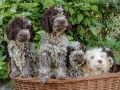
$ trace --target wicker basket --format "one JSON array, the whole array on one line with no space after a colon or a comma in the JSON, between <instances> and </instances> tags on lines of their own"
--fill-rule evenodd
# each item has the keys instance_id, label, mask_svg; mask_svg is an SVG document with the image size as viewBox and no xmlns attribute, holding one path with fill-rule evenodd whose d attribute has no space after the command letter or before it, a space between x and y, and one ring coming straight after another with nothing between
<instances>
[{"instance_id":1,"label":"wicker basket","mask_svg":"<svg viewBox=\"0 0 120 90\"><path fill-rule=\"evenodd\" d=\"M15 89L16 90L120 90L120 72L116 73L113 73L106 75L91 76L87 77L81 77L73 78L69 78L65 80L59 80L53 79L49 80L46 84L40 84L37 78L20 78L18 77L13 80L14 85Z\"/></svg>"}]
</instances>

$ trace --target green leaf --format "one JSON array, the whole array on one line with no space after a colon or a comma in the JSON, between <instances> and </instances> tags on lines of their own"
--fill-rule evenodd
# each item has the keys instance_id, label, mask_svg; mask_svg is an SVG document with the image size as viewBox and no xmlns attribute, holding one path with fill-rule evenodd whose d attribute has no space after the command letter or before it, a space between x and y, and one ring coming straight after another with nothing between
<instances>
[{"instance_id":1,"label":"green leaf","mask_svg":"<svg viewBox=\"0 0 120 90\"><path fill-rule=\"evenodd\" d=\"M84 14L90 17L90 15L91 15L89 11L83 11Z\"/></svg>"},{"instance_id":2,"label":"green leaf","mask_svg":"<svg viewBox=\"0 0 120 90\"><path fill-rule=\"evenodd\" d=\"M98 32L97 31L95 27L91 26L89 28L93 35L97 37Z\"/></svg>"},{"instance_id":3,"label":"green leaf","mask_svg":"<svg viewBox=\"0 0 120 90\"><path fill-rule=\"evenodd\" d=\"M91 4L90 9L94 11L98 11L98 6L96 5L92 5Z\"/></svg>"},{"instance_id":4,"label":"green leaf","mask_svg":"<svg viewBox=\"0 0 120 90\"><path fill-rule=\"evenodd\" d=\"M16 14L16 16L24 16L24 17L32 15L32 13L28 12L23 12L20 14Z\"/></svg>"},{"instance_id":5,"label":"green leaf","mask_svg":"<svg viewBox=\"0 0 120 90\"><path fill-rule=\"evenodd\" d=\"M93 4L94 3L95 4L99 4L101 0L84 0L88 3Z\"/></svg>"},{"instance_id":6,"label":"green leaf","mask_svg":"<svg viewBox=\"0 0 120 90\"><path fill-rule=\"evenodd\" d=\"M4 9L5 8L10 7L10 4L6 3L1 3L0 5L0 9Z\"/></svg>"},{"instance_id":7,"label":"green leaf","mask_svg":"<svg viewBox=\"0 0 120 90\"><path fill-rule=\"evenodd\" d=\"M72 5L73 3L74 2L69 2L68 5Z\"/></svg>"},{"instance_id":8,"label":"green leaf","mask_svg":"<svg viewBox=\"0 0 120 90\"><path fill-rule=\"evenodd\" d=\"M3 18L4 17L0 16L0 25L4 24L3 23Z\"/></svg>"},{"instance_id":9,"label":"green leaf","mask_svg":"<svg viewBox=\"0 0 120 90\"><path fill-rule=\"evenodd\" d=\"M73 37L69 35L66 35L67 39L70 41L74 40L73 39Z\"/></svg>"},{"instance_id":10,"label":"green leaf","mask_svg":"<svg viewBox=\"0 0 120 90\"><path fill-rule=\"evenodd\" d=\"M6 56L2 56L1 55L0 60L4 61L2 60L5 60Z\"/></svg>"},{"instance_id":11,"label":"green leaf","mask_svg":"<svg viewBox=\"0 0 120 90\"><path fill-rule=\"evenodd\" d=\"M40 35L43 35L44 33L42 30L40 31L35 32Z\"/></svg>"},{"instance_id":12,"label":"green leaf","mask_svg":"<svg viewBox=\"0 0 120 90\"><path fill-rule=\"evenodd\" d=\"M39 5L36 3L20 3L20 5L23 9L24 8L30 9L37 6Z\"/></svg>"},{"instance_id":13,"label":"green leaf","mask_svg":"<svg viewBox=\"0 0 120 90\"><path fill-rule=\"evenodd\" d=\"M78 13L77 18L78 23L80 23L83 19L84 18L83 14L79 14Z\"/></svg>"},{"instance_id":14,"label":"green leaf","mask_svg":"<svg viewBox=\"0 0 120 90\"><path fill-rule=\"evenodd\" d=\"M43 9L49 8L51 6L55 5L55 1L51 0L41 0L41 2L43 5L44 6Z\"/></svg>"},{"instance_id":15,"label":"green leaf","mask_svg":"<svg viewBox=\"0 0 120 90\"><path fill-rule=\"evenodd\" d=\"M14 4L12 4L10 10L9 11L13 13L15 13L18 5Z\"/></svg>"},{"instance_id":16,"label":"green leaf","mask_svg":"<svg viewBox=\"0 0 120 90\"><path fill-rule=\"evenodd\" d=\"M56 0L58 4L63 5L65 5L67 3L63 0Z\"/></svg>"},{"instance_id":17,"label":"green leaf","mask_svg":"<svg viewBox=\"0 0 120 90\"><path fill-rule=\"evenodd\" d=\"M81 6L80 9L83 10L90 10L89 6L90 8L90 4L88 3L81 3L80 6Z\"/></svg>"},{"instance_id":18,"label":"green leaf","mask_svg":"<svg viewBox=\"0 0 120 90\"><path fill-rule=\"evenodd\" d=\"M96 17L102 18L100 17L102 17L102 13L99 11L94 12L96 13Z\"/></svg>"},{"instance_id":19,"label":"green leaf","mask_svg":"<svg viewBox=\"0 0 120 90\"><path fill-rule=\"evenodd\" d=\"M6 62L0 61L0 66L4 65L5 63Z\"/></svg>"},{"instance_id":20,"label":"green leaf","mask_svg":"<svg viewBox=\"0 0 120 90\"><path fill-rule=\"evenodd\" d=\"M84 20L85 24L89 26L91 23L91 22L89 18L85 18Z\"/></svg>"},{"instance_id":21,"label":"green leaf","mask_svg":"<svg viewBox=\"0 0 120 90\"><path fill-rule=\"evenodd\" d=\"M70 6L69 11L72 16L74 13L74 11Z\"/></svg>"},{"instance_id":22,"label":"green leaf","mask_svg":"<svg viewBox=\"0 0 120 90\"><path fill-rule=\"evenodd\" d=\"M70 21L72 22L72 25L75 25L77 21L75 17L70 17Z\"/></svg>"}]
</instances>

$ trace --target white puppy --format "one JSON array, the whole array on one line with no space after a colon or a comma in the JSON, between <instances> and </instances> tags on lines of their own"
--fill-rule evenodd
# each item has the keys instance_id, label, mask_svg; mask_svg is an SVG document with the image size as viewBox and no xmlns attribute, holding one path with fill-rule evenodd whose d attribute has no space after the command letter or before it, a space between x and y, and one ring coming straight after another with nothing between
<instances>
[{"instance_id":1,"label":"white puppy","mask_svg":"<svg viewBox=\"0 0 120 90\"><path fill-rule=\"evenodd\" d=\"M89 68L90 70L88 71L90 71L88 75L98 75L107 73L110 68L112 64L113 63L109 62L110 57L108 57L108 53L107 52L102 49L104 48L95 48L88 50L85 54L86 64Z\"/></svg>"}]
</instances>

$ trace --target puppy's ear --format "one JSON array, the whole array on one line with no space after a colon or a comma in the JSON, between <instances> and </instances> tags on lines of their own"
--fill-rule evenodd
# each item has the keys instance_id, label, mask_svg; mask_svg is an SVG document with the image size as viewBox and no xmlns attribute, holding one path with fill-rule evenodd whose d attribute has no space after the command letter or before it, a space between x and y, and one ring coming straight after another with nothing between
<instances>
[{"instance_id":1,"label":"puppy's ear","mask_svg":"<svg viewBox=\"0 0 120 90\"><path fill-rule=\"evenodd\" d=\"M70 51L74 51L74 48L71 46L67 46L67 51L72 52Z\"/></svg>"},{"instance_id":2,"label":"puppy's ear","mask_svg":"<svg viewBox=\"0 0 120 90\"><path fill-rule=\"evenodd\" d=\"M10 40L14 39L13 38L13 31L12 30L8 25L5 30L6 36L7 34L7 39Z\"/></svg>"},{"instance_id":3,"label":"puppy's ear","mask_svg":"<svg viewBox=\"0 0 120 90\"><path fill-rule=\"evenodd\" d=\"M35 36L35 31L33 30L33 26L31 26L29 30L30 30L30 40L32 43Z\"/></svg>"},{"instance_id":4,"label":"puppy's ear","mask_svg":"<svg viewBox=\"0 0 120 90\"><path fill-rule=\"evenodd\" d=\"M108 51L108 56L111 56L114 60L114 55L112 49L110 49L109 53Z\"/></svg>"},{"instance_id":5,"label":"puppy's ear","mask_svg":"<svg viewBox=\"0 0 120 90\"><path fill-rule=\"evenodd\" d=\"M71 15L66 11L64 9L64 15L66 16L68 23L68 28L67 26L65 33L66 31L66 33L72 29L72 24L68 17Z\"/></svg>"},{"instance_id":6,"label":"puppy's ear","mask_svg":"<svg viewBox=\"0 0 120 90\"><path fill-rule=\"evenodd\" d=\"M106 51L105 47L102 47L102 51L105 52L106 52Z\"/></svg>"},{"instance_id":7,"label":"puppy's ear","mask_svg":"<svg viewBox=\"0 0 120 90\"><path fill-rule=\"evenodd\" d=\"M20 31L18 30L22 27L21 23L22 25L22 17L15 17L15 18L10 21L9 21L8 25L5 30L8 40L15 40L18 32Z\"/></svg>"},{"instance_id":8,"label":"puppy's ear","mask_svg":"<svg viewBox=\"0 0 120 90\"><path fill-rule=\"evenodd\" d=\"M83 44L81 44L81 47L80 47L84 53L88 50L87 49L85 45Z\"/></svg>"},{"instance_id":9,"label":"puppy's ear","mask_svg":"<svg viewBox=\"0 0 120 90\"><path fill-rule=\"evenodd\" d=\"M68 26L66 30L67 32L71 30L72 28L72 24L68 19Z\"/></svg>"},{"instance_id":10,"label":"puppy's ear","mask_svg":"<svg viewBox=\"0 0 120 90\"><path fill-rule=\"evenodd\" d=\"M65 31L65 33L68 33L72 28L72 24L68 19L67 17L68 23L68 25Z\"/></svg>"},{"instance_id":11,"label":"puppy's ear","mask_svg":"<svg viewBox=\"0 0 120 90\"><path fill-rule=\"evenodd\" d=\"M41 23L40 21L42 29L49 33L50 33L50 31L49 20L48 16L46 16L44 15L41 19Z\"/></svg>"},{"instance_id":12,"label":"puppy's ear","mask_svg":"<svg viewBox=\"0 0 120 90\"><path fill-rule=\"evenodd\" d=\"M72 51L74 51L74 48L71 46L67 46L66 50L67 48L67 52L66 55L67 53L66 58L66 66L67 68L71 65L70 62L69 58L70 59L69 57Z\"/></svg>"}]
</instances>

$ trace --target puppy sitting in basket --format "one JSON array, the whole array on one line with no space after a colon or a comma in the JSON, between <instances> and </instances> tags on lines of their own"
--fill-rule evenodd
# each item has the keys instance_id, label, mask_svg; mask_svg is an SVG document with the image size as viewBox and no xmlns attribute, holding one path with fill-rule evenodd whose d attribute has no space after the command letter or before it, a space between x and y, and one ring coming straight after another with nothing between
<instances>
[{"instance_id":1,"label":"puppy sitting in basket","mask_svg":"<svg viewBox=\"0 0 120 90\"><path fill-rule=\"evenodd\" d=\"M67 47L67 55L66 59L67 57L66 61L66 65L68 69L67 72L68 77L74 77L83 76L84 73L80 70L81 66L85 61L84 56L84 52L80 49L81 47L80 48L80 43L78 42L72 42L72 44L71 45Z\"/></svg>"},{"instance_id":2,"label":"puppy sitting in basket","mask_svg":"<svg viewBox=\"0 0 120 90\"><path fill-rule=\"evenodd\" d=\"M84 64L81 66L81 70L83 71L85 76L96 75L106 74L109 73L109 70L112 66L114 62L113 58L112 53L110 55L111 50L110 52L110 49L106 48L92 48L94 49L87 50L84 57L85 57L85 61L86 60Z\"/></svg>"},{"instance_id":3,"label":"puppy sitting in basket","mask_svg":"<svg viewBox=\"0 0 120 90\"><path fill-rule=\"evenodd\" d=\"M66 49L68 45L68 41L65 36L65 32L71 29L71 24L69 20L68 19L68 13L62 8L58 7L54 6L56 7L52 7L45 11L41 20L41 25L44 31L44 35L41 40L41 44L39 58L39 67L40 65L39 74L39 78L41 83L45 83L48 79L52 78L61 79L65 79L66 77L66 70L67 70L65 62L66 58Z\"/></svg>"},{"instance_id":4,"label":"puppy sitting in basket","mask_svg":"<svg viewBox=\"0 0 120 90\"><path fill-rule=\"evenodd\" d=\"M32 72L32 62L35 58L34 47L33 43L33 39L35 35L35 33L32 26L31 21L30 21L27 19L23 17L16 17L12 20L11 20L5 30L8 42L8 52L11 59L10 64L11 71L10 72L10 78L12 78L12 79L18 76L23 77L27 77L31 76Z\"/></svg>"}]
</instances>

